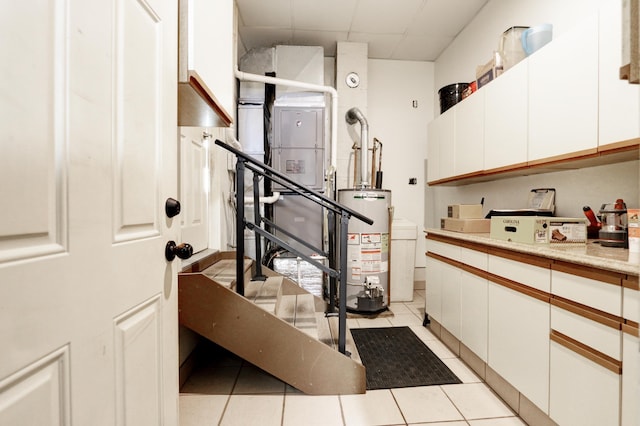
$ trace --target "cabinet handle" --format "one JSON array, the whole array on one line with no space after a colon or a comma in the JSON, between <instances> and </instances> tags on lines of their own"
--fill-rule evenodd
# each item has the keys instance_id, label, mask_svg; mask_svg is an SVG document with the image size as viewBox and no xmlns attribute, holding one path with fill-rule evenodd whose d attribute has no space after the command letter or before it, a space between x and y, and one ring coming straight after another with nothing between
<instances>
[{"instance_id":1,"label":"cabinet handle","mask_svg":"<svg viewBox=\"0 0 640 426\"><path fill-rule=\"evenodd\" d=\"M550 333L550 340L572 351L617 374L622 374L622 362L615 359L599 351L557 331L552 329Z\"/></svg>"}]
</instances>

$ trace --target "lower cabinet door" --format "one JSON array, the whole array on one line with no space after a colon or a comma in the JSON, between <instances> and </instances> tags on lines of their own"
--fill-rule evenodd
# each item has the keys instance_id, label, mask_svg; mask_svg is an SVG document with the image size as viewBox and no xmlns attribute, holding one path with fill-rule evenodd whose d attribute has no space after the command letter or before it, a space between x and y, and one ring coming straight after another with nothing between
<instances>
[{"instance_id":1,"label":"lower cabinet door","mask_svg":"<svg viewBox=\"0 0 640 426\"><path fill-rule=\"evenodd\" d=\"M430 318L441 324L442 322L442 266L444 263L427 256L426 259L425 295L425 313Z\"/></svg>"},{"instance_id":2,"label":"lower cabinet door","mask_svg":"<svg viewBox=\"0 0 640 426\"><path fill-rule=\"evenodd\" d=\"M544 412L548 414L549 378L549 340L550 310L549 303L489 281L488 316L488 365Z\"/></svg>"},{"instance_id":3,"label":"lower cabinet door","mask_svg":"<svg viewBox=\"0 0 640 426\"><path fill-rule=\"evenodd\" d=\"M622 382L622 426L631 425L636 426L640 424L640 411L639 407L640 395L640 388L638 383L640 375L640 354L639 350L640 340L638 336L627 333L623 333L623 349Z\"/></svg>"},{"instance_id":4,"label":"lower cabinet door","mask_svg":"<svg viewBox=\"0 0 640 426\"><path fill-rule=\"evenodd\" d=\"M479 357L486 362L487 358L488 288L488 284L486 279L464 271L461 273L460 290L460 327L461 341Z\"/></svg>"},{"instance_id":5,"label":"lower cabinet door","mask_svg":"<svg viewBox=\"0 0 640 426\"><path fill-rule=\"evenodd\" d=\"M551 341L550 348L550 417L560 425L577 425L586 426L619 425L621 375L578 353L555 341Z\"/></svg>"}]
</instances>

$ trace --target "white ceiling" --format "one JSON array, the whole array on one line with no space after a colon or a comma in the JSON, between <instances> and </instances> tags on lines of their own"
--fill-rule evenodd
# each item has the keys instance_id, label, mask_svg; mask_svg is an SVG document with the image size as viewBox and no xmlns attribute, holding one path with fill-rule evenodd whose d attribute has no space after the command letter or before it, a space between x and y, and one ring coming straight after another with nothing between
<instances>
[{"instance_id":1,"label":"white ceiling","mask_svg":"<svg viewBox=\"0 0 640 426\"><path fill-rule=\"evenodd\" d=\"M247 51L257 47L267 47L280 44L289 45L306 45L323 46L325 56L335 57L337 41L368 43L368 57L379 59L434 61L489 0L236 0L239 12L239 41Z\"/></svg>"}]
</instances>

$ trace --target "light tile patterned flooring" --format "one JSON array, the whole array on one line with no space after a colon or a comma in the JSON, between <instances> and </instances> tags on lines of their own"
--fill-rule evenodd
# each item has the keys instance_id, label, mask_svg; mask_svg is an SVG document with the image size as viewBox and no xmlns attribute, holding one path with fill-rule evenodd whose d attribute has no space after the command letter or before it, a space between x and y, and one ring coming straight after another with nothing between
<instances>
[{"instance_id":1,"label":"light tile patterned flooring","mask_svg":"<svg viewBox=\"0 0 640 426\"><path fill-rule=\"evenodd\" d=\"M349 328L409 326L427 345L461 380L463 384L404 388L368 391L362 395L309 396L300 392L254 366L220 349L209 363L196 370L182 387L179 401L180 415L180 426L236 425L241 426L257 425L262 426L331 426L335 425L360 426L388 425L475 426L507 426L526 425L523 421L474 374L466 365L427 329L422 324L424 313L424 290L415 290L413 302L392 303L390 307L394 317L371 319L348 319Z\"/></svg>"}]
</instances>

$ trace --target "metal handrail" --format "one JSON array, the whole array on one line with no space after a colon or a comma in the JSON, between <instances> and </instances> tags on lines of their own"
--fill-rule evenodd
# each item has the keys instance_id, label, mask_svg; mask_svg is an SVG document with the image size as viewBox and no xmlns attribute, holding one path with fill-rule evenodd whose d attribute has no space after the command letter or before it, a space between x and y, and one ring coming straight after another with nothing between
<instances>
[{"instance_id":1,"label":"metal handrail","mask_svg":"<svg viewBox=\"0 0 640 426\"><path fill-rule=\"evenodd\" d=\"M244 296L244 228L253 229L256 240L256 274L253 279L263 280L267 278L262 275L260 236L266 238L305 260L328 274L331 280L328 311L332 314L335 309L335 279L339 281L338 298L339 302L338 311L338 350L342 353L348 355L346 351L347 245L348 223L350 218L354 217L370 225L373 224L373 220L352 209L347 207L324 195L308 188L296 182L280 172L221 141L216 139L215 144L234 154L237 158L236 167L236 292ZM274 235L260 227L261 223L272 224L260 215L259 198L258 175L269 179L327 209L329 217L329 267L297 250ZM254 213L254 222L247 221L244 214L244 177L245 169L252 171L254 175L253 197L255 206ZM340 224L339 243L339 258L336 266L336 242L335 234L337 222ZM306 242L302 242L308 248L317 249ZM320 248L315 251L325 253ZM293 237L296 241L301 242L297 237Z\"/></svg>"}]
</instances>

